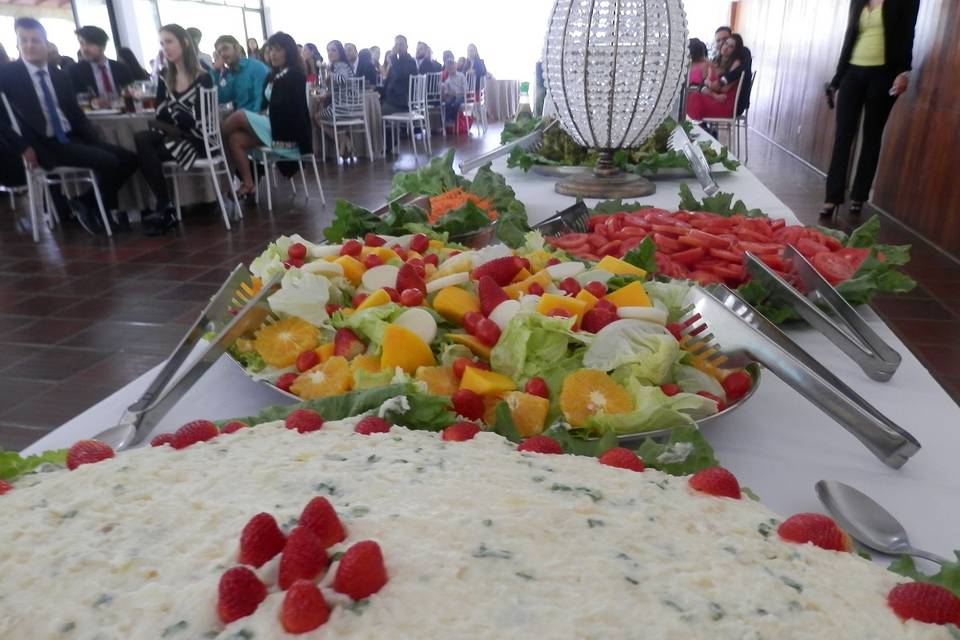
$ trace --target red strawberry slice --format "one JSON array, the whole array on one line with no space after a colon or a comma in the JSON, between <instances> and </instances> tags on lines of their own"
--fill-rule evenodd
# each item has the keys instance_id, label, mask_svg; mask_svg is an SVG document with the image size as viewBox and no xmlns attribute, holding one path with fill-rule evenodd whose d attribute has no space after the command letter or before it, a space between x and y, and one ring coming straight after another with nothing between
<instances>
[{"instance_id":1,"label":"red strawberry slice","mask_svg":"<svg viewBox=\"0 0 960 640\"><path fill-rule=\"evenodd\" d=\"M828 516L816 513L800 513L790 517L779 526L777 532L783 540L800 544L809 543L827 550L846 552L852 551L853 547L850 537Z\"/></svg>"},{"instance_id":2,"label":"red strawberry slice","mask_svg":"<svg viewBox=\"0 0 960 640\"><path fill-rule=\"evenodd\" d=\"M327 568L329 561L325 548L318 537L308 528L304 526L298 526L290 534L282 553L279 566L278 581L281 590L286 590L295 582L300 579L313 580L322 574Z\"/></svg>"},{"instance_id":3,"label":"red strawberry slice","mask_svg":"<svg viewBox=\"0 0 960 640\"><path fill-rule=\"evenodd\" d=\"M182 425L174 434L171 444L175 449L182 449L197 443L213 439L219 435L219 430L215 424L208 420L195 420Z\"/></svg>"},{"instance_id":4,"label":"red strawberry slice","mask_svg":"<svg viewBox=\"0 0 960 640\"><path fill-rule=\"evenodd\" d=\"M411 239L409 245L410 250L423 254L430 248L429 240L425 234L415 234Z\"/></svg>"},{"instance_id":5,"label":"red strawberry slice","mask_svg":"<svg viewBox=\"0 0 960 640\"><path fill-rule=\"evenodd\" d=\"M299 354L296 360L296 367L299 372L305 372L320 363L320 359L319 356L315 350L309 349L310 350L305 350Z\"/></svg>"},{"instance_id":6,"label":"red strawberry slice","mask_svg":"<svg viewBox=\"0 0 960 640\"><path fill-rule=\"evenodd\" d=\"M284 391L289 392L291 386L295 381L298 376L298 374L290 372L283 374L277 379L276 383L276 387Z\"/></svg>"},{"instance_id":7,"label":"red strawberry slice","mask_svg":"<svg viewBox=\"0 0 960 640\"><path fill-rule=\"evenodd\" d=\"M546 399L550 399L549 387L544 379L540 377L533 377L528 380L524 389L526 393L538 396Z\"/></svg>"},{"instance_id":8,"label":"red strawberry slice","mask_svg":"<svg viewBox=\"0 0 960 640\"><path fill-rule=\"evenodd\" d=\"M316 629L323 625L330 617L331 611L329 606L318 587L308 580L297 580L289 589L285 595L282 606L280 619L285 632L292 634L302 634Z\"/></svg>"},{"instance_id":9,"label":"red strawberry slice","mask_svg":"<svg viewBox=\"0 0 960 640\"><path fill-rule=\"evenodd\" d=\"M947 624L952 624L960 626L960 599L949 590L941 586L928 583L909 582L896 585L889 593L887 597L888 604L897 616L904 620L914 619L922 622L942 625Z\"/></svg>"},{"instance_id":10,"label":"red strawberry slice","mask_svg":"<svg viewBox=\"0 0 960 640\"><path fill-rule=\"evenodd\" d=\"M367 597L379 591L388 582L388 577L380 547L375 541L365 540L355 544L348 549L341 559L334 578L333 587L336 591L347 595L356 601Z\"/></svg>"},{"instance_id":11,"label":"red strawberry slice","mask_svg":"<svg viewBox=\"0 0 960 640\"><path fill-rule=\"evenodd\" d=\"M221 434L229 434L234 433L239 430L245 428L249 428L250 425L245 422L237 420L226 423L221 430Z\"/></svg>"},{"instance_id":12,"label":"red strawberry slice","mask_svg":"<svg viewBox=\"0 0 960 640\"><path fill-rule=\"evenodd\" d=\"M427 291L424 279L413 264L409 263L404 263L399 269L397 277L396 288L400 292L410 289L420 290L426 297Z\"/></svg>"},{"instance_id":13,"label":"red strawberry slice","mask_svg":"<svg viewBox=\"0 0 960 640\"><path fill-rule=\"evenodd\" d=\"M493 279L496 284L502 287L510 284L520 271L524 268L523 263L520 259L514 256L507 256L492 260L481 265L473 270L471 276L475 280L479 280L485 277L489 277Z\"/></svg>"},{"instance_id":14,"label":"red strawberry slice","mask_svg":"<svg viewBox=\"0 0 960 640\"><path fill-rule=\"evenodd\" d=\"M224 624L228 624L236 620L254 614L259 604L267 597L267 588L248 567L237 566L227 570L221 577L219 584L217 610L220 619Z\"/></svg>"},{"instance_id":15,"label":"red strawberry slice","mask_svg":"<svg viewBox=\"0 0 960 640\"><path fill-rule=\"evenodd\" d=\"M720 497L727 497L735 499L741 499L741 491L739 483L732 473L721 467L711 467L702 470L690 477L688 482L691 488L697 491Z\"/></svg>"},{"instance_id":16,"label":"red strawberry slice","mask_svg":"<svg viewBox=\"0 0 960 640\"><path fill-rule=\"evenodd\" d=\"M479 420L483 418L485 409L482 397L474 391L467 389L460 389L452 395L451 400L454 411L460 416L473 420Z\"/></svg>"},{"instance_id":17,"label":"red strawberry slice","mask_svg":"<svg viewBox=\"0 0 960 640\"><path fill-rule=\"evenodd\" d=\"M563 454L562 446L555 440L547 436L534 436L524 439L521 444L516 449L522 452L529 452L547 454Z\"/></svg>"},{"instance_id":18,"label":"red strawberry slice","mask_svg":"<svg viewBox=\"0 0 960 640\"><path fill-rule=\"evenodd\" d=\"M98 462L110 458L114 457L115 453L111 447L105 443L95 440L86 439L88 440L80 440L70 447L67 453L66 460L68 469L74 470L81 465Z\"/></svg>"},{"instance_id":19,"label":"red strawberry slice","mask_svg":"<svg viewBox=\"0 0 960 640\"><path fill-rule=\"evenodd\" d=\"M613 447L599 457L599 462L608 466L625 469L637 472L641 472L645 470L645 464L634 452L626 448L620 447Z\"/></svg>"},{"instance_id":20,"label":"red strawberry slice","mask_svg":"<svg viewBox=\"0 0 960 640\"><path fill-rule=\"evenodd\" d=\"M366 347L360 338L350 328L341 328L336 331L334 338L334 355L343 357L350 360L366 351Z\"/></svg>"},{"instance_id":21,"label":"red strawberry slice","mask_svg":"<svg viewBox=\"0 0 960 640\"><path fill-rule=\"evenodd\" d=\"M153 447L163 446L168 444L172 444L174 436L174 433L164 433L156 436L150 441L150 446Z\"/></svg>"},{"instance_id":22,"label":"red strawberry slice","mask_svg":"<svg viewBox=\"0 0 960 640\"><path fill-rule=\"evenodd\" d=\"M473 439L480 430L478 426L471 422L461 421L445 428L441 434L442 439L446 441L465 441Z\"/></svg>"},{"instance_id":23,"label":"red strawberry slice","mask_svg":"<svg viewBox=\"0 0 960 640\"><path fill-rule=\"evenodd\" d=\"M346 532L333 506L325 497L314 497L305 507L298 520L299 526L308 529L315 535L322 546L327 548L346 539Z\"/></svg>"},{"instance_id":24,"label":"red strawberry slice","mask_svg":"<svg viewBox=\"0 0 960 640\"><path fill-rule=\"evenodd\" d=\"M322 417L317 412L307 409L297 409L290 413L285 420L285 428L292 429L300 433L306 433L316 431L323 427L324 421Z\"/></svg>"},{"instance_id":25,"label":"red strawberry slice","mask_svg":"<svg viewBox=\"0 0 960 640\"><path fill-rule=\"evenodd\" d=\"M355 425L354 431L359 434L368 435L375 433L384 433L389 432L391 426L389 422L379 417L370 415L363 418Z\"/></svg>"},{"instance_id":26,"label":"red strawberry slice","mask_svg":"<svg viewBox=\"0 0 960 640\"><path fill-rule=\"evenodd\" d=\"M13 485L6 481L0 479L0 495L4 495L13 489Z\"/></svg>"},{"instance_id":27,"label":"red strawberry slice","mask_svg":"<svg viewBox=\"0 0 960 640\"><path fill-rule=\"evenodd\" d=\"M488 316L497 306L509 298L501 286L497 284L495 280L489 276L483 276L478 283L478 294L481 310L484 316Z\"/></svg>"},{"instance_id":28,"label":"red strawberry slice","mask_svg":"<svg viewBox=\"0 0 960 640\"><path fill-rule=\"evenodd\" d=\"M592 333L597 333L606 326L619 319L616 312L612 312L605 308L599 308L595 307L584 314L581 326L582 330Z\"/></svg>"},{"instance_id":29,"label":"red strawberry slice","mask_svg":"<svg viewBox=\"0 0 960 640\"><path fill-rule=\"evenodd\" d=\"M264 564L282 551L286 542L286 538L280 529L274 517L268 513L262 512L252 517L244 527L241 533L238 559L239 563L259 568Z\"/></svg>"}]
</instances>

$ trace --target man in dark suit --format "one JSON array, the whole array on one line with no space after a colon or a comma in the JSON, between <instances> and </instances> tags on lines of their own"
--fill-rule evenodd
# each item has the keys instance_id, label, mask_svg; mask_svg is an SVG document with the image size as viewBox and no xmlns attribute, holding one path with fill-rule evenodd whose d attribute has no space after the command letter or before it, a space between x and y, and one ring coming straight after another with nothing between
<instances>
[{"instance_id":1,"label":"man in dark suit","mask_svg":"<svg viewBox=\"0 0 960 640\"><path fill-rule=\"evenodd\" d=\"M102 143L96 131L78 105L73 86L66 74L48 66L46 32L39 22L31 18L18 18L15 25L21 59L0 68L0 89L10 102L21 133L12 137L13 146L31 168L65 166L88 168L94 170L106 210L116 209L118 191L138 168L137 154L119 147ZM68 205L86 230L93 232L101 224L93 191L68 203L59 192L55 192L58 208L62 213Z\"/></svg>"},{"instance_id":2,"label":"man in dark suit","mask_svg":"<svg viewBox=\"0 0 960 640\"><path fill-rule=\"evenodd\" d=\"M409 97L409 76L417 74L417 64L408 52L407 38L401 34L395 37L395 46L387 57L389 68L384 84L381 108L384 115L408 111Z\"/></svg>"},{"instance_id":3,"label":"man in dark suit","mask_svg":"<svg viewBox=\"0 0 960 640\"><path fill-rule=\"evenodd\" d=\"M76 31L83 59L69 68L69 76L76 91L89 93L100 98L107 98L121 94L122 89L133 82L132 72L124 63L107 59L104 52L108 39L107 33L101 28L94 26L84 26Z\"/></svg>"},{"instance_id":4,"label":"man in dark suit","mask_svg":"<svg viewBox=\"0 0 960 640\"><path fill-rule=\"evenodd\" d=\"M416 56L417 73L421 75L431 73L436 73L442 71L442 66L432 59L432 50L427 44L421 41L417 43Z\"/></svg>"}]
</instances>

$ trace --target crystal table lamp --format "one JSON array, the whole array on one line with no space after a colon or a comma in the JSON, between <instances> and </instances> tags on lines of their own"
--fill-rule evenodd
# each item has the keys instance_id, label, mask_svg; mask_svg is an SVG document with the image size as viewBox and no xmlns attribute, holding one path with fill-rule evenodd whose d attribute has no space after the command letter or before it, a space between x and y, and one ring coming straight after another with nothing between
<instances>
[{"instance_id":1,"label":"crystal table lamp","mask_svg":"<svg viewBox=\"0 0 960 640\"><path fill-rule=\"evenodd\" d=\"M555 0L545 44L543 70L546 86L554 103L563 128L580 144L598 150L599 156L593 173L570 176L555 185L557 193L589 197L635 197L654 193L655 185L640 176L621 172L613 163L613 151L640 145L667 117L676 97L684 85L687 65L687 25L681 0Z\"/></svg>"}]
</instances>

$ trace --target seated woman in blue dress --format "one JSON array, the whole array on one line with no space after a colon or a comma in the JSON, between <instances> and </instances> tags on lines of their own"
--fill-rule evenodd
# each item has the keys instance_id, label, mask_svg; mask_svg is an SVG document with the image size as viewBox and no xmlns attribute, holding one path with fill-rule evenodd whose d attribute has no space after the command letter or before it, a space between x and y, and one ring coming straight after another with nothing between
<instances>
[{"instance_id":1,"label":"seated woman in blue dress","mask_svg":"<svg viewBox=\"0 0 960 640\"><path fill-rule=\"evenodd\" d=\"M265 83L264 99L269 108L264 114L245 110L236 112L225 120L222 131L234 169L243 181L237 193L238 197L250 195L256 190L247 153L260 147L270 147L275 154L295 160L301 155L312 152L312 131L306 97L306 80L303 61L293 37L279 31L266 41L267 59L272 69ZM279 166L281 173L288 177L298 170L297 162L282 162Z\"/></svg>"}]
</instances>

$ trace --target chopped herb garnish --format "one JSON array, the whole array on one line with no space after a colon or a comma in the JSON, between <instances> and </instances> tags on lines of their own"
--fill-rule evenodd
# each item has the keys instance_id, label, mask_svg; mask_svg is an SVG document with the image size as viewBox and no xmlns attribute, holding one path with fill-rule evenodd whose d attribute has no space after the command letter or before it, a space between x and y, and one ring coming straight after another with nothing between
<instances>
[{"instance_id":1,"label":"chopped herb garnish","mask_svg":"<svg viewBox=\"0 0 960 640\"><path fill-rule=\"evenodd\" d=\"M484 519L482 522L483 525L487 527L491 527L493 525L493 521L490 519Z\"/></svg>"},{"instance_id":2,"label":"chopped herb garnish","mask_svg":"<svg viewBox=\"0 0 960 640\"><path fill-rule=\"evenodd\" d=\"M507 559L511 559L513 556L512 552L505 550L489 549L483 542L472 554L474 558L488 558Z\"/></svg>"},{"instance_id":3,"label":"chopped herb garnish","mask_svg":"<svg viewBox=\"0 0 960 640\"><path fill-rule=\"evenodd\" d=\"M588 517L587 521L589 528L593 528L600 527L604 526L605 524L603 520L595 519L589 519Z\"/></svg>"},{"instance_id":4,"label":"chopped herb garnish","mask_svg":"<svg viewBox=\"0 0 960 640\"><path fill-rule=\"evenodd\" d=\"M254 632L245 628L232 635L225 639L227 640L252 640L255 636Z\"/></svg>"},{"instance_id":5,"label":"chopped herb garnish","mask_svg":"<svg viewBox=\"0 0 960 640\"><path fill-rule=\"evenodd\" d=\"M631 584L635 585L639 585L639 581L629 576L624 576L624 579Z\"/></svg>"},{"instance_id":6,"label":"chopped herb garnish","mask_svg":"<svg viewBox=\"0 0 960 640\"><path fill-rule=\"evenodd\" d=\"M372 464L378 462L381 458L375 454L371 454L367 459L367 463Z\"/></svg>"},{"instance_id":7,"label":"chopped herb garnish","mask_svg":"<svg viewBox=\"0 0 960 640\"><path fill-rule=\"evenodd\" d=\"M332 554L329 561L334 562L339 561L343 556L345 552L337 552L333 554Z\"/></svg>"},{"instance_id":8,"label":"chopped herb garnish","mask_svg":"<svg viewBox=\"0 0 960 640\"><path fill-rule=\"evenodd\" d=\"M60 627L60 633L68 633L74 630L77 624L71 621L64 624Z\"/></svg>"},{"instance_id":9,"label":"chopped herb garnish","mask_svg":"<svg viewBox=\"0 0 960 640\"><path fill-rule=\"evenodd\" d=\"M351 516L356 517L361 517L368 514L371 510L367 507L358 505L351 508L350 511Z\"/></svg>"},{"instance_id":10,"label":"chopped herb garnish","mask_svg":"<svg viewBox=\"0 0 960 640\"><path fill-rule=\"evenodd\" d=\"M370 604L370 600L365 598L354 602L344 608L359 616L362 615L365 610Z\"/></svg>"},{"instance_id":11,"label":"chopped herb garnish","mask_svg":"<svg viewBox=\"0 0 960 640\"><path fill-rule=\"evenodd\" d=\"M188 627L188 623L184 620L181 620L167 627L162 633L161 637L168 637L175 634L180 632Z\"/></svg>"},{"instance_id":12,"label":"chopped herb garnish","mask_svg":"<svg viewBox=\"0 0 960 640\"><path fill-rule=\"evenodd\" d=\"M723 608L718 604L711 601L709 604L711 619L715 621L721 620L725 616L725 612Z\"/></svg>"},{"instance_id":13,"label":"chopped herb garnish","mask_svg":"<svg viewBox=\"0 0 960 640\"><path fill-rule=\"evenodd\" d=\"M536 483L542 482L545 480L545 476L533 476L532 479L533 482L538 482Z\"/></svg>"},{"instance_id":14,"label":"chopped herb garnish","mask_svg":"<svg viewBox=\"0 0 960 640\"><path fill-rule=\"evenodd\" d=\"M802 585L794 580L786 576L780 576L781 581L789 587L795 589L798 593L802 593L803 589Z\"/></svg>"},{"instance_id":15,"label":"chopped herb garnish","mask_svg":"<svg viewBox=\"0 0 960 640\"><path fill-rule=\"evenodd\" d=\"M333 483L322 482L315 485L314 490L318 492L326 492L330 496L335 496L337 489Z\"/></svg>"},{"instance_id":16,"label":"chopped herb garnish","mask_svg":"<svg viewBox=\"0 0 960 640\"><path fill-rule=\"evenodd\" d=\"M113 596L108 594L102 594L93 602L93 607L99 607L105 604L109 603L113 600Z\"/></svg>"},{"instance_id":17,"label":"chopped herb garnish","mask_svg":"<svg viewBox=\"0 0 960 640\"><path fill-rule=\"evenodd\" d=\"M764 538L768 538L773 528L779 524L779 520L772 518L768 520L759 524L758 527L758 531Z\"/></svg>"},{"instance_id":18,"label":"chopped herb garnish","mask_svg":"<svg viewBox=\"0 0 960 640\"><path fill-rule=\"evenodd\" d=\"M78 514L77 510L73 509L66 512L61 515L61 519L68 519L73 518Z\"/></svg>"},{"instance_id":19,"label":"chopped herb garnish","mask_svg":"<svg viewBox=\"0 0 960 640\"><path fill-rule=\"evenodd\" d=\"M666 606L675 610L682 613L685 610L676 603L668 599L664 599L660 602Z\"/></svg>"},{"instance_id":20,"label":"chopped herb garnish","mask_svg":"<svg viewBox=\"0 0 960 640\"><path fill-rule=\"evenodd\" d=\"M525 580L532 581L536 579L531 575L524 572L516 572L515 575Z\"/></svg>"},{"instance_id":21,"label":"chopped herb garnish","mask_svg":"<svg viewBox=\"0 0 960 640\"><path fill-rule=\"evenodd\" d=\"M585 487L573 487L563 484L555 483L551 486L551 490L557 492L573 492L580 493L590 498L594 502L599 502L603 497L602 493L596 490Z\"/></svg>"}]
</instances>

